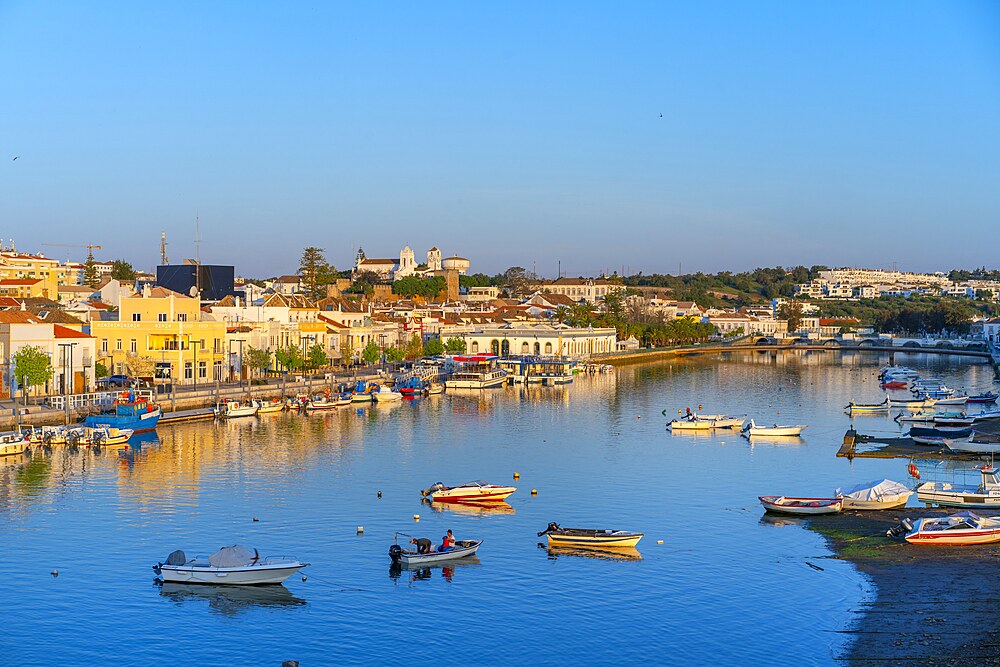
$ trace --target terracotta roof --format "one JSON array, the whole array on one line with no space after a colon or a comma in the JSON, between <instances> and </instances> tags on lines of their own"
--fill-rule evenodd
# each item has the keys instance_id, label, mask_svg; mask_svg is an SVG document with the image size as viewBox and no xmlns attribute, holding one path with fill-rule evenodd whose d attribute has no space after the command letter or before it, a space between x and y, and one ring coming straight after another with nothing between
<instances>
[{"instance_id":1,"label":"terracotta roof","mask_svg":"<svg viewBox=\"0 0 1000 667\"><path fill-rule=\"evenodd\" d=\"M359 267L368 264L390 264L395 265L398 261L393 259L375 258L365 258L359 262Z\"/></svg>"},{"instance_id":2,"label":"terracotta roof","mask_svg":"<svg viewBox=\"0 0 1000 667\"><path fill-rule=\"evenodd\" d=\"M274 282L278 283L291 284L296 284L300 282L300 278L298 276L290 275L284 275L277 278Z\"/></svg>"},{"instance_id":3,"label":"terracotta roof","mask_svg":"<svg viewBox=\"0 0 1000 667\"><path fill-rule=\"evenodd\" d=\"M185 295L160 286L150 288L150 298L167 298L171 296L187 299L192 299L195 297L190 297ZM145 298L143 292L140 292L128 298Z\"/></svg>"},{"instance_id":4,"label":"terracotta roof","mask_svg":"<svg viewBox=\"0 0 1000 667\"><path fill-rule=\"evenodd\" d=\"M90 339L95 337L76 330L56 324L54 326L54 338L81 338Z\"/></svg>"},{"instance_id":5,"label":"terracotta roof","mask_svg":"<svg viewBox=\"0 0 1000 667\"><path fill-rule=\"evenodd\" d=\"M41 320L27 312L16 310L8 310L4 311L0 311L0 323L9 323L42 324Z\"/></svg>"},{"instance_id":6,"label":"terracotta roof","mask_svg":"<svg viewBox=\"0 0 1000 667\"><path fill-rule=\"evenodd\" d=\"M34 285L40 282L42 282L41 279L0 279L0 287L9 286L27 286Z\"/></svg>"}]
</instances>

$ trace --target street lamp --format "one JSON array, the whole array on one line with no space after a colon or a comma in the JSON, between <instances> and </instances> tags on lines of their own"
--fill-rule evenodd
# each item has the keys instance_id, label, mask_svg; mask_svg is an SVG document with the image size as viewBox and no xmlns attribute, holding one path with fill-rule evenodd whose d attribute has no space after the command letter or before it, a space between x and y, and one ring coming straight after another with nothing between
<instances>
[{"instance_id":1,"label":"street lamp","mask_svg":"<svg viewBox=\"0 0 1000 667\"><path fill-rule=\"evenodd\" d=\"M197 355L198 357L198 348L202 345L202 341L198 340L190 340L188 344L194 348L193 378L194 382L194 392L197 393L197 386L199 369Z\"/></svg>"}]
</instances>

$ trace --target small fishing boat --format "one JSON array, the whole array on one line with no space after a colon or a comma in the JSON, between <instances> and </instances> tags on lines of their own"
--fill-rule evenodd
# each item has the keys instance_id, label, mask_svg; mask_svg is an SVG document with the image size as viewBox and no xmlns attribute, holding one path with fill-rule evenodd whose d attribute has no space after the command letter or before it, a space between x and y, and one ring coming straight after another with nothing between
<instances>
[{"instance_id":1,"label":"small fishing boat","mask_svg":"<svg viewBox=\"0 0 1000 667\"><path fill-rule=\"evenodd\" d=\"M130 429L123 429L103 427L92 428L88 427L80 427L67 430L65 440L67 446L103 447L126 446L127 442L134 432Z\"/></svg>"},{"instance_id":2,"label":"small fishing boat","mask_svg":"<svg viewBox=\"0 0 1000 667\"><path fill-rule=\"evenodd\" d=\"M933 410L919 410L915 412L902 412L895 417L895 421L911 423L936 423L940 425L956 425L949 423L953 420L963 420L968 416L963 412L941 412Z\"/></svg>"},{"instance_id":3,"label":"small fishing boat","mask_svg":"<svg viewBox=\"0 0 1000 667\"><path fill-rule=\"evenodd\" d=\"M549 546L585 548L589 547L598 548L610 548L615 547L634 548L643 537L643 533L620 530L563 528L553 521L545 530L538 533L538 537L547 536Z\"/></svg>"},{"instance_id":4,"label":"small fishing boat","mask_svg":"<svg viewBox=\"0 0 1000 667\"><path fill-rule=\"evenodd\" d=\"M308 412L317 412L336 409L341 404L339 401L339 396L334 399L328 391L324 396L311 398L308 403L306 408Z\"/></svg>"},{"instance_id":5,"label":"small fishing boat","mask_svg":"<svg viewBox=\"0 0 1000 667\"><path fill-rule=\"evenodd\" d=\"M884 378L888 376L892 376L910 378L919 378L919 373L913 369L906 367L890 366L888 367L884 367L880 369L879 376L880 378Z\"/></svg>"},{"instance_id":6,"label":"small fishing boat","mask_svg":"<svg viewBox=\"0 0 1000 667\"><path fill-rule=\"evenodd\" d=\"M969 397L964 395L962 396L953 396L941 398L933 398L933 406L956 406L965 405Z\"/></svg>"},{"instance_id":7,"label":"small fishing boat","mask_svg":"<svg viewBox=\"0 0 1000 667\"><path fill-rule=\"evenodd\" d=\"M881 387L884 389L905 389L909 383L905 380L894 380L886 380L882 382Z\"/></svg>"},{"instance_id":8,"label":"small fishing boat","mask_svg":"<svg viewBox=\"0 0 1000 667\"><path fill-rule=\"evenodd\" d=\"M373 401L373 394L379 390L379 385L375 383L362 380L358 380L352 393L351 401L355 403L369 403Z\"/></svg>"},{"instance_id":9,"label":"small fishing boat","mask_svg":"<svg viewBox=\"0 0 1000 667\"><path fill-rule=\"evenodd\" d=\"M843 499L842 510L879 510L899 508L905 506L913 491L903 484L885 479L857 485L843 492L838 487L834 496Z\"/></svg>"},{"instance_id":10,"label":"small fishing boat","mask_svg":"<svg viewBox=\"0 0 1000 667\"><path fill-rule=\"evenodd\" d=\"M425 383L420 377L411 377L396 383L393 388L405 397L416 397L425 394Z\"/></svg>"},{"instance_id":11,"label":"small fishing boat","mask_svg":"<svg viewBox=\"0 0 1000 667\"><path fill-rule=\"evenodd\" d=\"M967 397L967 403L974 404L989 404L996 403L1000 394L988 391L977 395Z\"/></svg>"},{"instance_id":12,"label":"small fishing boat","mask_svg":"<svg viewBox=\"0 0 1000 667\"><path fill-rule=\"evenodd\" d=\"M377 392L374 392L374 399L377 403L388 402L393 402L402 400L403 394L383 385Z\"/></svg>"},{"instance_id":13,"label":"small fishing boat","mask_svg":"<svg viewBox=\"0 0 1000 667\"><path fill-rule=\"evenodd\" d=\"M995 410L983 411L972 416L975 422L978 422L991 419L1000 419L1000 410L993 409Z\"/></svg>"},{"instance_id":14,"label":"small fishing boat","mask_svg":"<svg viewBox=\"0 0 1000 667\"><path fill-rule=\"evenodd\" d=\"M1000 541L1000 520L981 517L970 511L964 511L945 517L922 518L912 522L912 529L906 534L904 539L911 544L956 546L986 544Z\"/></svg>"},{"instance_id":15,"label":"small fishing boat","mask_svg":"<svg viewBox=\"0 0 1000 667\"><path fill-rule=\"evenodd\" d=\"M224 419L254 416L258 411L261 405L260 401L256 400L243 401L245 402L229 400L217 404L213 411L216 417Z\"/></svg>"},{"instance_id":16,"label":"small fishing boat","mask_svg":"<svg viewBox=\"0 0 1000 667\"><path fill-rule=\"evenodd\" d=\"M918 485L916 489L918 501L930 505L961 507L992 508L1000 507L1000 474L996 468L990 465L984 465L978 468L981 475L981 483L977 485L954 484L949 482L926 481Z\"/></svg>"},{"instance_id":17,"label":"small fishing boat","mask_svg":"<svg viewBox=\"0 0 1000 667\"><path fill-rule=\"evenodd\" d=\"M890 409L888 397L883 402L876 404L866 404L851 402L844 409L851 413L865 413L886 412Z\"/></svg>"},{"instance_id":18,"label":"small fishing boat","mask_svg":"<svg viewBox=\"0 0 1000 667\"><path fill-rule=\"evenodd\" d=\"M803 498L780 496L760 496L759 500L767 512L800 515L816 515L837 513L841 511L843 506L843 498Z\"/></svg>"},{"instance_id":19,"label":"small fishing boat","mask_svg":"<svg viewBox=\"0 0 1000 667\"><path fill-rule=\"evenodd\" d=\"M759 436L799 436L807 427L807 425L781 425L775 424L771 426L758 426L752 418L749 423L744 427L742 432L746 437Z\"/></svg>"},{"instance_id":20,"label":"small fishing boat","mask_svg":"<svg viewBox=\"0 0 1000 667\"><path fill-rule=\"evenodd\" d=\"M672 431L708 431L715 428L712 421L706 420L700 420L688 417L671 420L666 426Z\"/></svg>"},{"instance_id":21,"label":"small fishing boat","mask_svg":"<svg viewBox=\"0 0 1000 667\"><path fill-rule=\"evenodd\" d=\"M701 422L709 422L713 428L722 429L741 429L746 421L746 416L738 417L734 417L723 415L706 415L695 413L690 416L696 421Z\"/></svg>"},{"instance_id":22,"label":"small fishing boat","mask_svg":"<svg viewBox=\"0 0 1000 667\"><path fill-rule=\"evenodd\" d=\"M477 502L500 501L505 499L516 491L516 487L489 484L481 480L477 480L453 487L447 487L439 482L427 489L421 491L421 495L430 498L432 502Z\"/></svg>"},{"instance_id":23,"label":"small fishing boat","mask_svg":"<svg viewBox=\"0 0 1000 667\"><path fill-rule=\"evenodd\" d=\"M956 439L948 444L948 448L955 452L985 454L995 454L1000 453L1000 436L994 435L990 435L973 431L967 439Z\"/></svg>"},{"instance_id":24,"label":"small fishing boat","mask_svg":"<svg viewBox=\"0 0 1000 667\"><path fill-rule=\"evenodd\" d=\"M455 546L444 550L439 550L421 553L415 550L408 550L399 545L394 539L394 544L390 546L388 553L393 562L403 565L428 565L445 561L461 559L474 556L482 544L484 540L461 540L455 542Z\"/></svg>"},{"instance_id":25,"label":"small fishing boat","mask_svg":"<svg viewBox=\"0 0 1000 667\"><path fill-rule=\"evenodd\" d=\"M24 454L30 451L31 443L26 433L18 432L0 435L0 457L15 456Z\"/></svg>"},{"instance_id":26,"label":"small fishing boat","mask_svg":"<svg viewBox=\"0 0 1000 667\"><path fill-rule=\"evenodd\" d=\"M27 436L32 445L44 445L48 446L65 444L66 440L66 434L69 429L65 426L51 426L33 427L27 426Z\"/></svg>"},{"instance_id":27,"label":"small fishing boat","mask_svg":"<svg viewBox=\"0 0 1000 667\"><path fill-rule=\"evenodd\" d=\"M445 390L445 383L440 383L432 382L427 386L426 391L427 395L436 395L443 394Z\"/></svg>"},{"instance_id":28,"label":"small fishing boat","mask_svg":"<svg viewBox=\"0 0 1000 667\"><path fill-rule=\"evenodd\" d=\"M286 408L286 403L278 399L274 399L268 402L262 403L258 410L258 414L267 414L281 412Z\"/></svg>"},{"instance_id":29,"label":"small fishing boat","mask_svg":"<svg viewBox=\"0 0 1000 667\"><path fill-rule=\"evenodd\" d=\"M142 391L132 389L118 393L112 405L113 411L99 414L86 416L84 420L84 426L95 428L103 427L125 429L130 429L136 433L141 433L154 431L162 414L162 410L159 404L155 402L151 391Z\"/></svg>"},{"instance_id":30,"label":"small fishing boat","mask_svg":"<svg viewBox=\"0 0 1000 667\"><path fill-rule=\"evenodd\" d=\"M917 409L933 407L936 403L935 399L924 398L910 399L894 399L888 396L886 400L887 400L889 407L899 407L907 409Z\"/></svg>"},{"instance_id":31,"label":"small fishing boat","mask_svg":"<svg viewBox=\"0 0 1000 667\"><path fill-rule=\"evenodd\" d=\"M972 432L971 428L960 428L954 431L954 427L933 428L919 427L914 426L907 434L916 444L944 447L949 447L957 441L968 439Z\"/></svg>"},{"instance_id":32,"label":"small fishing boat","mask_svg":"<svg viewBox=\"0 0 1000 667\"><path fill-rule=\"evenodd\" d=\"M229 547L224 547L208 558L198 557L188 560L184 552L179 550L171 553L164 562L153 566L154 572L165 582L196 584L232 585L249 585L280 584L297 571L309 565L294 558L284 556L276 557L261 557L256 549L251 550L241 545L234 545Z\"/></svg>"}]
</instances>

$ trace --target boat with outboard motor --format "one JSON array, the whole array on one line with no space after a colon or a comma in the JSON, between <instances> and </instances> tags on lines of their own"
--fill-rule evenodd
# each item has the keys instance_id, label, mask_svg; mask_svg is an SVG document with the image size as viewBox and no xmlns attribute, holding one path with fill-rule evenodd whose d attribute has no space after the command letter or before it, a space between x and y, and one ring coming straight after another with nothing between
<instances>
[{"instance_id":1,"label":"boat with outboard motor","mask_svg":"<svg viewBox=\"0 0 1000 667\"><path fill-rule=\"evenodd\" d=\"M952 443L969 438L972 433L972 429L968 427L936 427L932 428L913 426L906 435L916 444L944 447L950 447Z\"/></svg>"},{"instance_id":2,"label":"boat with outboard motor","mask_svg":"<svg viewBox=\"0 0 1000 667\"><path fill-rule=\"evenodd\" d=\"M903 539L912 544L950 546L976 545L994 543L1000 541L1000 520L993 518L984 518L970 511L965 511L944 517L921 518L912 522L904 518L899 526L886 532L889 537L897 537L905 530Z\"/></svg>"},{"instance_id":3,"label":"boat with outboard motor","mask_svg":"<svg viewBox=\"0 0 1000 667\"><path fill-rule=\"evenodd\" d=\"M393 562L403 565L429 565L435 563L460 559L474 556L482 544L484 540L460 540L455 542L453 547L439 548L422 553L418 550L409 550L398 544L398 536L411 537L405 534L396 532L394 536L394 542L390 547L388 553Z\"/></svg>"},{"instance_id":4,"label":"boat with outboard motor","mask_svg":"<svg viewBox=\"0 0 1000 667\"><path fill-rule=\"evenodd\" d=\"M351 401L354 403L368 403L373 402L373 394L379 390L379 384L363 380L359 380L356 384L351 395Z\"/></svg>"},{"instance_id":5,"label":"boat with outboard motor","mask_svg":"<svg viewBox=\"0 0 1000 667\"><path fill-rule=\"evenodd\" d=\"M563 528L555 522L551 522L546 529L538 533L538 537L546 536L549 546L556 546L582 548L634 548L643 537L643 533L622 530L604 529L593 529Z\"/></svg>"},{"instance_id":6,"label":"boat with outboard motor","mask_svg":"<svg viewBox=\"0 0 1000 667\"><path fill-rule=\"evenodd\" d=\"M959 438L948 443L948 448L953 451L962 453L981 454L996 454L1000 453L1000 436L972 431L968 438L964 439Z\"/></svg>"},{"instance_id":7,"label":"boat with outboard motor","mask_svg":"<svg viewBox=\"0 0 1000 667\"><path fill-rule=\"evenodd\" d=\"M262 403L258 410L258 415L263 414L268 414L281 412L286 409L287 405L286 402L276 398L270 401Z\"/></svg>"},{"instance_id":8,"label":"boat with outboard motor","mask_svg":"<svg viewBox=\"0 0 1000 667\"><path fill-rule=\"evenodd\" d=\"M481 480L477 480L453 487L448 487L439 482L420 492L423 497L429 497L432 502L477 502L502 501L516 491L516 487L489 484Z\"/></svg>"},{"instance_id":9,"label":"boat with outboard motor","mask_svg":"<svg viewBox=\"0 0 1000 667\"><path fill-rule=\"evenodd\" d=\"M218 403L213 410L214 415L218 418L225 419L254 416L258 411L261 406L261 402L255 399L251 399L246 401L226 400L228 401Z\"/></svg>"},{"instance_id":10,"label":"boat with outboard motor","mask_svg":"<svg viewBox=\"0 0 1000 667\"><path fill-rule=\"evenodd\" d=\"M134 432L130 429L125 429L102 427L77 427L67 429L65 437L65 444L70 447L104 447L127 446L127 442Z\"/></svg>"},{"instance_id":11,"label":"boat with outboard motor","mask_svg":"<svg viewBox=\"0 0 1000 667\"><path fill-rule=\"evenodd\" d=\"M112 411L86 416L83 422L84 426L94 428L102 427L124 429L130 429L135 433L151 432L155 429L162 415L162 410L159 404L155 402L151 391L131 389L117 393L112 404Z\"/></svg>"},{"instance_id":12,"label":"boat with outboard motor","mask_svg":"<svg viewBox=\"0 0 1000 667\"><path fill-rule=\"evenodd\" d=\"M752 418L749 423L744 426L742 432L744 436L749 438L755 436L798 436L809 426L805 425L781 425L775 424L771 426L758 426Z\"/></svg>"},{"instance_id":13,"label":"boat with outboard motor","mask_svg":"<svg viewBox=\"0 0 1000 667\"><path fill-rule=\"evenodd\" d=\"M379 390L373 394L376 403L390 402L394 402L402 400L403 394L386 386L382 386Z\"/></svg>"},{"instance_id":14,"label":"boat with outboard motor","mask_svg":"<svg viewBox=\"0 0 1000 667\"><path fill-rule=\"evenodd\" d=\"M170 553L165 562L154 564L153 569L163 582L195 584L231 585L248 585L281 584L290 576L309 564L288 556L270 557L261 557L256 549L251 550L241 545L225 547L208 557L187 558L183 551L178 550Z\"/></svg>"},{"instance_id":15,"label":"boat with outboard motor","mask_svg":"<svg viewBox=\"0 0 1000 667\"><path fill-rule=\"evenodd\" d=\"M987 391L967 398L967 403L972 404L991 404L996 403L1000 394L991 391Z\"/></svg>"},{"instance_id":16,"label":"boat with outboard motor","mask_svg":"<svg viewBox=\"0 0 1000 667\"><path fill-rule=\"evenodd\" d=\"M31 444L28 434L20 431L12 433L0 435L0 457L15 456L24 454L30 452Z\"/></svg>"}]
</instances>

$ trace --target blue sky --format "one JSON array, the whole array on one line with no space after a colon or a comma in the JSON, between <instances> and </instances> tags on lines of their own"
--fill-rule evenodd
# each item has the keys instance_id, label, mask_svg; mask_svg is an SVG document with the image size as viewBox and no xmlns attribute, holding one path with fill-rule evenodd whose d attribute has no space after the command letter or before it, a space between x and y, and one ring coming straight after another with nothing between
<instances>
[{"instance_id":1,"label":"blue sky","mask_svg":"<svg viewBox=\"0 0 1000 667\"><path fill-rule=\"evenodd\" d=\"M79 260L77 251L41 243L100 243L99 258L125 257L142 269L156 266L160 232L166 230L173 262L194 255L195 217L201 219L201 261L235 264L238 273L259 276L293 272L304 245L320 245L335 266L348 267L359 244L372 256L392 256L406 243L420 254L432 245L471 258L474 270L494 273L517 264L554 278L558 260L570 276L616 270L656 272L737 270L780 264L890 266L921 271L996 264L1000 205L1000 4L989 2L562 2L526 3L0 2L0 234L21 248Z\"/></svg>"}]
</instances>

